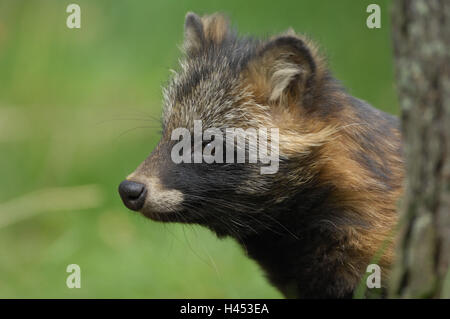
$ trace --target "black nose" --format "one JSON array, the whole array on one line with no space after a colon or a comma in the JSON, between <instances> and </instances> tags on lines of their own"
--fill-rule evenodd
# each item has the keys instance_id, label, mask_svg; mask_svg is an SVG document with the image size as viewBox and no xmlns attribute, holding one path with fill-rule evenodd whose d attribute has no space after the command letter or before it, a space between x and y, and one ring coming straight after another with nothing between
<instances>
[{"instance_id":1,"label":"black nose","mask_svg":"<svg viewBox=\"0 0 450 319\"><path fill-rule=\"evenodd\" d=\"M118 189L123 202L129 209L137 211L141 209L144 205L147 191L145 185L143 184L131 181L126 180L121 182Z\"/></svg>"}]
</instances>

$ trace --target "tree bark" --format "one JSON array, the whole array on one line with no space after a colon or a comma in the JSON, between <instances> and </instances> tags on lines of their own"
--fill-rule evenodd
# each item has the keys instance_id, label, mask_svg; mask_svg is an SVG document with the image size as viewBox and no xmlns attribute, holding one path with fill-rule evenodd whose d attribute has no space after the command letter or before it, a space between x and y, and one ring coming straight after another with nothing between
<instances>
[{"instance_id":1,"label":"tree bark","mask_svg":"<svg viewBox=\"0 0 450 319\"><path fill-rule=\"evenodd\" d=\"M405 192L400 207L399 239L397 247L397 255L391 279L390 293L392 297L413 298L450 298L450 277L449 272L450 250L450 71L450 0L394 0L393 5L393 34L396 71L399 97L402 110L402 128L406 166Z\"/></svg>"}]
</instances>

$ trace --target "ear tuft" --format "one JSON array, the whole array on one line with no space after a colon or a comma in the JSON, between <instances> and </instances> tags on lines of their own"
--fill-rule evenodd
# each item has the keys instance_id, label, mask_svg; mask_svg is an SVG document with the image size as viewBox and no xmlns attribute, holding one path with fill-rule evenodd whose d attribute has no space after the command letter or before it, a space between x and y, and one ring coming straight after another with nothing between
<instances>
[{"instance_id":1,"label":"ear tuft","mask_svg":"<svg viewBox=\"0 0 450 319\"><path fill-rule=\"evenodd\" d=\"M280 61L273 66L272 73L270 80L271 92L269 99L272 101L280 99L283 93L294 79L302 74L302 69L297 65L293 63L286 61Z\"/></svg>"},{"instance_id":2,"label":"ear tuft","mask_svg":"<svg viewBox=\"0 0 450 319\"><path fill-rule=\"evenodd\" d=\"M199 16L192 12L188 12L185 17L184 32L184 43L183 45L186 52L189 52L200 49L203 46L204 40L203 23Z\"/></svg>"}]
</instances>

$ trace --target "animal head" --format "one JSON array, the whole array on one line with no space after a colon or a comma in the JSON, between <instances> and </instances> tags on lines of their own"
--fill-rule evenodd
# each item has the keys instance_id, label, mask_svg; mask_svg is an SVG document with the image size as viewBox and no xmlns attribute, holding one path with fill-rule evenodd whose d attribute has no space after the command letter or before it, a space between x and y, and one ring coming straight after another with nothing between
<instances>
[{"instance_id":1,"label":"animal head","mask_svg":"<svg viewBox=\"0 0 450 319\"><path fill-rule=\"evenodd\" d=\"M205 224L219 233L228 234L234 231L242 233L255 232L260 227L265 227L262 216L274 219L275 207L289 204L289 199L296 195L301 185L311 182L317 172L316 166L321 147L336 130L319 115L323 110L317 106L325 100L324 91L330 91L330 77L315 46L291 30L283 34L264 40L247 37L239 37L230 27L227 18L219 14L201 17L189 12L185 18L183 52L180 67L164 90L164 104L161 140L150 155L120 186L119 191L126 206L156 220ZM276 167L270 174L262 174L262 169L272 164L258 160L249 162L252 152L258 155L265 140ZM227 139L230 128L235 128L236 147L229 154ZM243 163L236 159L244 153L247 160ZM182 136L185 143L181 149L178 138ZM245 142L240 150L237 142L239 138ZM204 157L206 153L215 160L211 162ZM200 137L195 129L201 123ZM279 144L275 150L270 148L275 144ZM195 160L196 154L200 154L200 160ZM194 142L196 136L200 139L199 143ZM251 143L255 133L256 143ZM174 155L184 161L174 160Z\"/></svg>"}]
</instances>

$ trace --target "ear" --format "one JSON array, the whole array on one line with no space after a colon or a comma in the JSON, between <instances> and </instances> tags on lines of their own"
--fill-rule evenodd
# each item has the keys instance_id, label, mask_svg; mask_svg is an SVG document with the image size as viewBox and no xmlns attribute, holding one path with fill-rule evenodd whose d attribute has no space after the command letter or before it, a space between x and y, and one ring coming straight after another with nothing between
<instances>
[{"instance_id":1,"label":"ear","mask_svg":"<svg viewBox=\"0 0 450 319\"><path fill-rule=\"evenodd\" d=\"M204 45L205 39L204 40L203 24L199 16L192 12L188 12L185 17L184 32L184 43L183 45L186 52L189 52L199 50Z\"/></svg>"},{"instance_id":2,"label":"ear","mask_svg":"<svg viewBox=\"0 0 450 319\"><path fill-rule=\"evenodd\" d=\"M270 101L284 100L286 98L308 98L310 92L314 84L316 69L316 65L311 52L303 40L296 36L290 31L287 35L283 35L271 40L263 46L256 58L249 63L248 72L248 79L253 87L257 90L258 94L263 96Z\"/></svg>"},{"instance_id":3,"label":"ear","mask_svg":"<svg viewBox=\"0 0 450 319\"><path fill-rule=\"evenodd\" d=\"M198 51L210 45L218 45L224 41L229 34L229 21L224 15L217 13L200 17L194 13L188 12L185 19L185 29L184 48L186 52L190 53Z\"/></svg>"}]
</instances>

